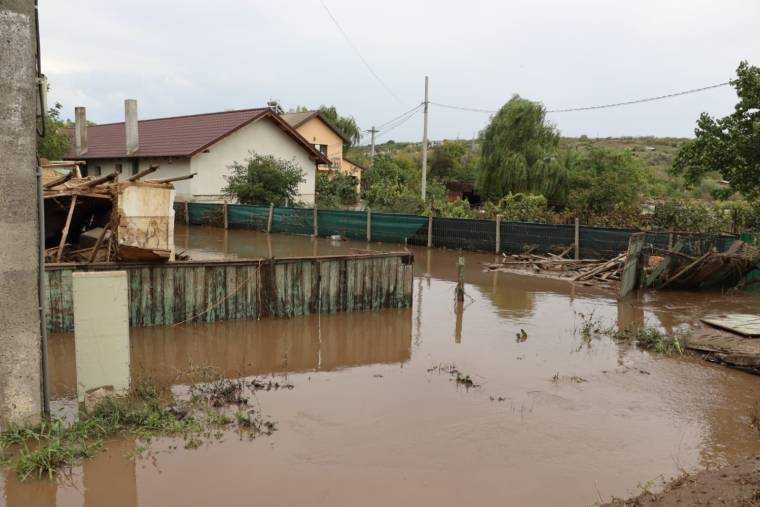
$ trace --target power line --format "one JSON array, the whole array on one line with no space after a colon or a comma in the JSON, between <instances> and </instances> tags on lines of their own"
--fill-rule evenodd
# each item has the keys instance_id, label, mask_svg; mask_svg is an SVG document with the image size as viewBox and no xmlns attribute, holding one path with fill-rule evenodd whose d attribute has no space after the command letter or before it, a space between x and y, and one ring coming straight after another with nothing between
<instances>
[{"instance_id":1,"label":"power line","mask_svg":"<svg viewBox=\"0 0 760 507\"><path fill-rule=\"evenodd\" d=\"M385 128L382 132L380 132L377 138L381 137L387 134L398 127L402 125L408 121L418 113L422 107L422 105L418 106L418 107L411 111L404 117L399 120L394 124Z\"/></svg>"},{"instance_id":2,"label":"power line","mask_svg":"<svg viewBox=\"0 0 760 507\"><path fill-rule=\"evenodd\" d=\"M557 113L583 111L603 109L656 101L700 92L729 85L731 81L707 86L658 96L600 105L575 107L568 108L547 110L546 113ZM498 110L493 110L469 107L444 104L432 102L430 103L436 106L456 110L492 114L498 112Z\"/></svg>"},{"instance_id":3,"label":"power line","mask_svg":"<svg viewBox=\"0 0 760 507\"><path fill-rule=\"evenodd\" d=\"M406 104L384 81L374 70L351 39L332 13L324 1L324 0L319 1L333 22L347 42L352 48L367 69L374 77L396 101L403 105Z\"/></svg>"},{"instance_id":4,"label":"power line","mask_svg":"<svg viewBox=\"0 0 760 507\"><path fill-rule=\"evenodd\" d=\"M378 126L377 127L378 130L383 130L386 126L391 124L410 113L414 112L424 106L423 105L422 103L409 110L408 110L394 118Z\"/></svg>"}]
</instances>

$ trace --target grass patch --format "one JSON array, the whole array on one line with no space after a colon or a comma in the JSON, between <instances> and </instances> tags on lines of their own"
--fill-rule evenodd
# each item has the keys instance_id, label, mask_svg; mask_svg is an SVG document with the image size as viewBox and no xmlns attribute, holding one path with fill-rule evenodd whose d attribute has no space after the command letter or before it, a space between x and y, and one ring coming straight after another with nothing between
<instances>
[{"instance_id":1,"label":"grass patch","mask_svg":"<svg viewBox=\"0 0 760 507\"><path fill-rule=\"evenodd\" d=\"M633 343L642 349L647 350L666 355L682 355L685 350L683 343L683 338L677 335L668 337L655 328L639 326L630 326L622 330L618 330L611 333L613 338L617 341Z\"/></svg>"},{"instance_id":2,"label":"grass patch","mask_svg":"<svg viewBox=\"0 0 760 507\"><path fill-rule=\"evenodd\" d=\"M221 438L220 428L226 428L237 421L238 428L258 436L272 434L276 429L275 423L266 419L258 411L248 410L246 420L225 414L223 408L230 405L241 407L248 404L248 399L243 396L246 385L243 381L217 380L206 384L191 386L189 400L177 401L169 392L162 392L154 385L147 382L138 383L128 395L119 397L108 396L99 401L90 411L83 410L75 423L67 424L61 419L53 419L28 427L11 426L0 434L0 465L14 470L21 481L31 479L54 478L60 470L92 456L102 448L105 439L129 435L148 441L157 436L183 437L186 450L197 448L213 434Z\"/></svg>"}]
</instances>

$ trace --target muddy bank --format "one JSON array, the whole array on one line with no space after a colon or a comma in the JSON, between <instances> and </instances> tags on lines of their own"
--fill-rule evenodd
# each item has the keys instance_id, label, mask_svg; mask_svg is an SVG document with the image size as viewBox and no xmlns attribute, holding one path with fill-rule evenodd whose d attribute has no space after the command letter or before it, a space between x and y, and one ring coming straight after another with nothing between
<instances>
[{"instance_id":1,"label":"muddy bank","mask_svg":"<svg viewBox=\"0 0 760 507\"><path fill-rule=\"evenodd\" d=\"M645 492L638 496L625 500L616 499L603 505L611 507L656 506L662 507L703 506L719 505L734 506L755 506L760 505L760 454L742 460L735 464L713 470L706 470L696 473L683 475L669 482L661 493Z\"/></svg>"}]
</instances>

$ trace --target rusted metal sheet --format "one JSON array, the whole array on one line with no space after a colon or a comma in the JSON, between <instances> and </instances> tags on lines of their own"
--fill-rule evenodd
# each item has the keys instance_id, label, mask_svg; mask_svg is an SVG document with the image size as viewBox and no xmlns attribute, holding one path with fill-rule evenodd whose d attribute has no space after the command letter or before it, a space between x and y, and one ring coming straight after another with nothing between
<instances>
[{"instance_id":1,"label":"rusted metal sheet","mask_svg":"<svg viewBox=\"0 0 760 507\"><path fill-rule=\"evenodd\" d=\"M412 303L413 255L404 252L355 255L232 261L180 262L158 264L150 263L119 263L117 269L127 271L129 291L129 320L132 327L171 325L187 322L207 322L275 317L290 317L315 313L330 313L410 307ZM47 327L50 332L73 331L72 274L77 271L101 271L114 269L115 263L95 263L91 264L52 264L46 266Z\"/></svg>"}]
</instances>

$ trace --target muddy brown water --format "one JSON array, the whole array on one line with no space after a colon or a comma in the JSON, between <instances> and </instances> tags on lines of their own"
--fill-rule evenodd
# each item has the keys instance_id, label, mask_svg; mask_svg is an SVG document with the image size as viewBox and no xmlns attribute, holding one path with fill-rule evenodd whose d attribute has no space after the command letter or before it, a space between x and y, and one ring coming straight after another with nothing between
<instances>
[{"instance_id":1,"label":"muddy brown water","mask_svg":"<svg viewBox=\"0 0 760 507\"><path fill-rule=\"evenodd\" d=\"M295 389L257 393L260 406L279 426L273 436L250 441L230 432L222 440L194 450L168 450L177 441L165 438L152 441L149 454L132 460L126 457L145 444L128 438L108 443L107 449L57 482L19 483L10 471L0 476L1 499L7 506L260 505L584 505L638 493L638 487L689 470L717 466L760 451L760 436L749 427L749 411L758 394L760 378L689 357L657 357L599 336L586 344L580 335L581 313L603 321L606 325L645 322L670 331L688 327L709 311L758 312L758 297L678 293L649 293L619 304L610 293L561 281L508 273L483 272L480 263L493 260L492 255L412 248L415 254L414 306L410 309L272 320L227 322L131 330L132 375L173 383L180 373L199 366L212 366L231 378L271 375L289 379ZM347 242L206 228L177 228L177 243L195 258L282 256L340 253L356 249L397 250L403 246ZM74 345L71 334L50 337L52 388L56 411L71 407L75 389ZM457 256L466 256L466 302L462 308L453 304ZM453 364L481 387L467 390L433 367ZM528 334L524 342L515 338L522 329Z\"/></svg>"}]
</instances>

